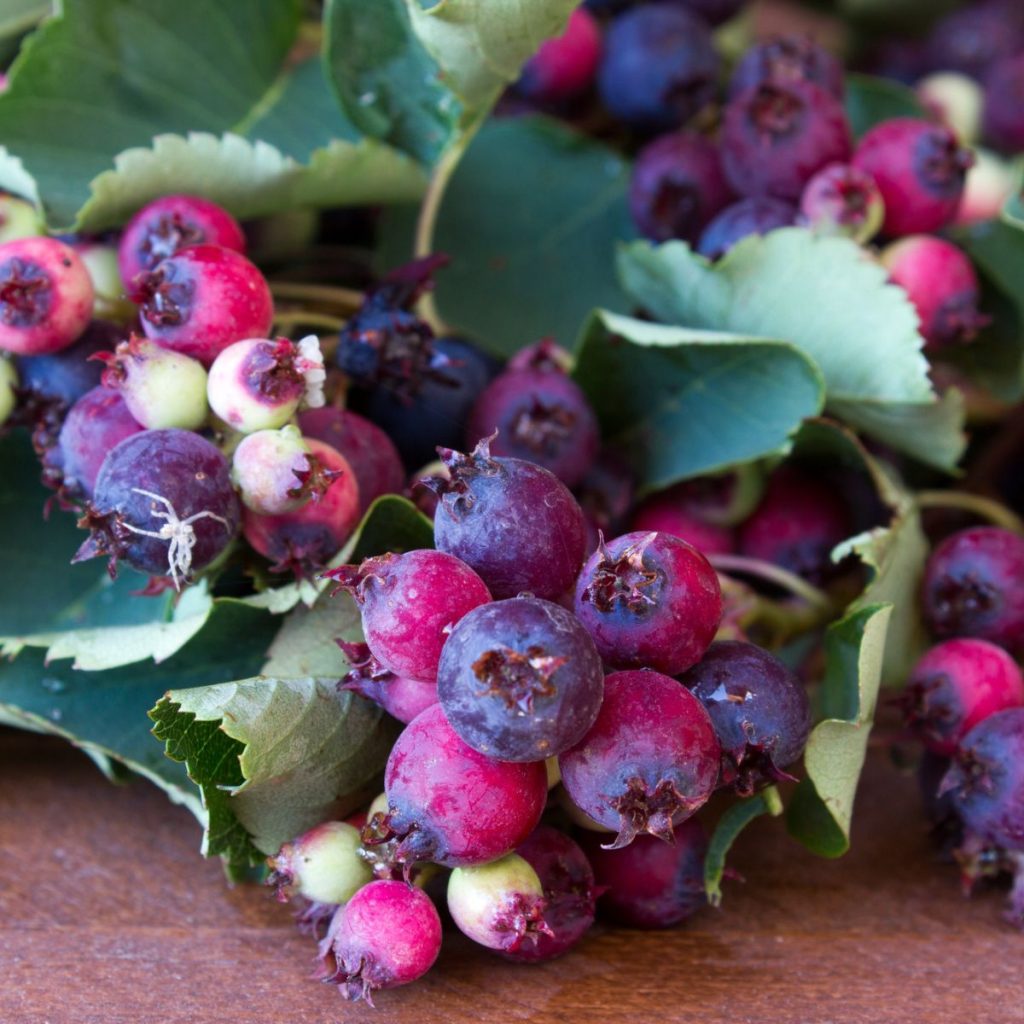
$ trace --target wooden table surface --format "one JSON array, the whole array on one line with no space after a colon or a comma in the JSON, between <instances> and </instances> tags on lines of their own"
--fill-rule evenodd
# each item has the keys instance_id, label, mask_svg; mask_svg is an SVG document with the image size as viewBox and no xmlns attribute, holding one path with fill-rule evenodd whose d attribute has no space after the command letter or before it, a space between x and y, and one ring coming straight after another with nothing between
<instances>
[{"instance_id":1,"label":"wooden table surface","mask_svg":"<svg viewBox=\"0 0 1024 1024\"><path fill-rule=\"evenodd\" d=\"M662 934L596 929L579 950L560 961L532 968L506 964L452 935L431 975L410 988L380 994L377 1011L344 1003L330 987L307 981L312 948L292 927L289 912L255 887L226 888L218 864L198 858L199 830L189 815L142 781L122 788L108 784L85 757L57 741L0 730L0 1023L5 1024L317 1024L336 1021L417 1022L653 1022L841 1024L998 1024L1024 1021L1024 937L1000 922L1002 894L991 890L968 902L959 895L955 868L934 862L912 779L895 773L881 750L872 751L857 818L853 852L840 862L819 861L786 839L777 823L758 820L741 839L732 863L748 881L728 884L722 909L705 911L684 927Z\"/></svg>"}]
</instances>

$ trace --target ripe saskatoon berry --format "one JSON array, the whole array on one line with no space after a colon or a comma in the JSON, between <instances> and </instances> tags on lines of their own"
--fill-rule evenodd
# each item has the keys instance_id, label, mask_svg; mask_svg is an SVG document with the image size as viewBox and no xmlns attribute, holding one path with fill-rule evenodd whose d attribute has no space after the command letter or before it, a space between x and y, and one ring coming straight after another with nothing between
<instances>
[{"instance_id":1,"label":"ripe saskatoon berry","mask_svg":"<svg viewBox=\"0 0 1024 1024\"><path fill-rule=\"evenodd\" d=\"M849 237L860 244L867 243L880 229L884 220L884 204L879 189L871 176L864 171L849 164L835 163L827 166L815 174L806 184L800 200L801 221L820 235Z\"/></svg>"},{"instance_id":2,"label":"ripe saskatoon berry","mask_svg":"<svg viewBox=\"0 0 1024 1024\"><path fill-rule=\"evenodd\" d=\"M505 761L538 761L555 755L579 741L593 723L600 708L603 691L603 672L600 657L588 633L570 612L550 602L526 595L479 606L460 619L444 645L437 674L438 698L451 725L467 744L483 754Z\"/></svg>"},{"instance_id":3,"label":"ripe saskatoon berry","mask_svg":"<svg viewBox=\"0 0 1024 1024\"><path fill-rule=\"evenodd\" d=\"M231 483L228 461L214 445L195 433L179 429L147 430L124 439L106 455L97 478L93 500L80 524L94 531L75 556L75 562L99 555L109 555L111 572L118 558L144 573L170 576L176 587L219 555L238 532L239 503Z\"/></svg>"},{"instance_id":4,"label":"ripe saskatoon berry","mask_svg":"<svg viewBox=\"0 0 1024 1024\"><path fill-rule=\"evenodd\" d=\"M592 637L603 660L615 668L652 668L667 675L683 672L700 659L713 639L722 615L722 597L717 575L705 557L691 545L667 533L627 533L607 543L602 543L583 568L576 586L575 613Z\"/></svg>"},{"instance_id":5,"label":"ripe saskatoon berry","mask_svg":"<svg viewBox=\"0 0 1024 1024\"><path fill-rule=\"evenodd\" d=\"M613 673L605 678L605 698L596 722L581 742L558 757L563 784L576 805L600 824L619 832L610 849L627 846L637 835L646 832L671 842L674 828L704 805L717 783L721 753L710 718L700 702L674 679L648 669Z\"/></svg>"},{"instance_id":6,"label":"ripe saskatoon berry","mask_svg":"<svg viewBox=\"0 0 1024 1024\"><path fill-rule=\"evenodd\" d=\"M987 640L1013 652L1024 649L1024 539L1000 527L973 527L953 534L936 547L927 562L922 589L922 608L928 628L935 637L975 637Z\"/></svg>"},{"instance_id":7,"label":"ripe saskatoon berry","mask_svg":"<svg viewBox=\"0 0 1024 1024\"><path fill-rule=\"evenodd\" d=\"M587 554L596 549L600 531L606 535L613 536L624 528L633 504L635 485L632 470L621 454L605 451L600 454L588 473L575 492L585 517L587 529Z\"/></svg>"},{"instance_id":8,"label":"ripe saskatoon berry","mask_svg":"<svg viewBox=\"0 0 1024 1024\"><path fill-rule=\"evenodd\" d=\"M839 60L810 36L791 35L776 37L750 47L738 63L731 78L729 90L730 98L765 82L782 82L805 81L813 83L839 100L843 99L844 87L843 67Z\"/></svg>"},{"instance_id":9,"label":"ripe saskatoon berry","mask_svg":"<svg viewBox=\"0 0 1024 1024\"><path fill-rule=\"evenodd\" d=\"M235 342L250 338L264 338L271 329L273 317L273 301L267 284L259 270L238 252L216 245L200 244L183 249L139 276L133 284L135 291L132 297L141 304L140 317L144 333L159 344L192 357L209 366L223 349Z\"/></svg>"},{"instance_id":10,"label":"ripe saskatoon berry","mask_svg":"<svg viewBox=\"0 0 1024 1024\"><path fill-rule=\"evenodd\" d=\"M982 840L1010 851L1024 851L1024 708L1019 707L1001 711L983 720L964 737L940 788L940 793L950 793L956 810L968 830Z\"/></svg>"},{"instance_id":11,"label":"ripe saskatoon berry","mask_svg":"<svg viewBox=\"0 0 1024 1024\"><path fill-rule=\"evenodd\" d=\"M996 148L1009 154L1016 154L1024 149L1024 51L1002 60L993 66L986 76L983 127L985 138Z\"/></svg>"},{"instance_id":12,"label":"ripe saskatoon berry","mask_svg":"<svg viewBox=\"0 0 1024 1024\"><path fill-rule=\"evenodd\" d=\"M349 462L359 487L361 515L377 498L387 494L403 493L405 474L400 455L388 435L375 424L353 412L326 406L301 412L297 422L304 436L324 442L337 450Z\"/></svg>"},{"instance_id":13,"label":"ripe saskatoon berry","mask_svg":"<svg viewBox=\"0 0 1024 1024\"><path fill-rule=\"evenodd\" d=\"M744 199L727 207L711 221L702 233L696 247L700 254L712 260L718 260L737 243L750 236L761 236L776 229L793 225L797 216L796 207L785 201L769 197Z\"/></svg>"},{"instance_id":14,"label":"ripe saskatoon berry","mask_svg":"<svg viewBox=\"0 0 1024 1024\"><path fill-rule=\"evenodd\" d=\"M322 823L282 846L277 855L268 859L272 870L266 883L273 887L279 900L284 902L296 894L316 903L335 904L345 903L363 886L373 880L372 872L366 861L359 856L360 842L359 830L347 822L330 821Z\"/></svg>"},{"instance_id":15,"label":"ripe saskatoon berry","mask_svg":"<svg viewBox=\"0 0 1024 1024\"><path fill-rule=\"evenodd\" d=\"M141 208L127 223L122 233L118 249L118 259L122 280L131 285L140 273L152 270L162 261L174 255L184 248L202 243L219 246L244 254L246 249L245 237L238 222L223 208L198 196L171 195L159 198Z\"/></svg>"},{"instance_id":16,"label":"ripe saskatoon berry","mask_svg":"<svg viewBox=\"0 0 1024 1024\"><path fill-rule=\"evenodd\" d=\"M439 661L450 629L472 610L489 602L491 595L483 582L471 568L456 557L441 551L423 549L400 554L390 553L367 559L358 566L346 565L329 571L324 575L352 594L360 610L365 638L370 650L383 667L397 675L428 681L437 679Z\"/></svg>"},{"instance_id":17,"label":"ripe saskatoon berry","mask_svg":"<svg viewBox=\"0 0 1024 1024\"><path fill-rule=\"evenodd\" d=\"M945 641L928 650L913 667L902 701L906 722L931 752L951 757L966 733L992 714L1007 708L1024 705L1024 681L1015 662L1003 649L982 639L964 638Z\"/></svg>"},{"instance_id":18,"label":"ripe saskatoon berry","mask_svg":"<svg viewBox=\"0 0 1024 1024\"><path fill-rule=\"evenodd\" d=\"M594 79L600 59L602 46L601 31L594 17L582 7L572 11L562 36L546 40L524 66L515 87L516 92L537 104L556 108L579 97L589 89Z\"/></svg>"},{"instance_id":19,"label":"ripe saskatoon berry","mask_svg":"<svg viewBox=\"0 0 1024 1024\"><path fill-rule=\"evenodd\" d=\"M533 943L524 943L516 950L505 950L506 958L522 962L537 962L549 960L561 955L577 943L593 923L597 894L593 872L587 858L577 844L562 832L550 826L540 825L515 852L535 870L541 883L545 905L543 916L550 932L537 932Z\"/></svg>"},{"instance_id":20,"label":"ripe saskatoon berry","mask_svg":"<svg viewBox=\"0 0 1024 1024\"><path fill-rule=\"evenodd\" d=\"M24 238L44 235L46 229L45 222L38 208L32 203L14 194L0 191L0 244Z\"/></svg>"},{"instance_id":21,"label":"ripe saskatoon berry","mask_svg":"<svg viewBox=\"0 0 1024 1024\"><path fill-rule=\"evenodd\" d=\"M926 351L933 351L974 340L991 318L978 312L979 284L970 260L964 252L948 241L928 235L911 235L891 244L881 252L880 260L889 272L890 280L903 288L918 314L921 332L926 342Z\"/></svg>"},{"instance_id":22,"label":"ripe saskatoon berry","mask_svg":"<svg viewBox=\"0 0 1024 1024\"><path fill-rule=\"evenodd\" d=\"M68 347L83 333L92 315L93 287L86 268L74 250L56 239L44 237L28 237L0 244L0 349L27 356L49 354Z\"/></svg>"},{"instance_id":23,"label":"ripe saskatoon berry","mask_svg":"<svg viewBox=\"0 0 1024 1024\"><path fill-rule=\"evenodd\" d=\"M851 162L872 176L881 192L885 209L883 233L890 238L911 234L936 231L951 221L960 203L966 172L974 161L970 151L960 148L950 128L914 118L897 118L882 122L866 133L859 142Z\"/></svg>"},{"instance_id":24,"label":"ripe saskatoon berry","mask_svg":"<svg viewBox=\"0 0 1024 1024\"><path fill-rule=\"evenodd\" d=\"M783 770L799 758L806 744L811 722L809 701L802 683L786 665L770 653L752 644L736 641L721 641L712 644L702 660L682 677L682 681L701 702L712 720L722 751L720 785L733 787L740 796L748 796L761 786L789 777Z\"/></svg>"},{"instance_id":25,"label":"ripe saskatoon berry","mask_svg":"<svg viewBox=\"0 0 1024 1024\"><path fill-rule=\"evenodd\" d=\"M703 519L691 506L686 492L675 486L652 496L640 503L635 512L631 524L631 532L636 533L660 532L674 536L686 542L705 555L732 553L737 548L733 529Z\"/></svg>"},{"instance_id":26,"label":"ripe saskatoon berry","mask_svg":"<svg viewBox=\"0 0 1024 1024\"><path fill-rule=\"evenodd\" d=\"M496 950L514 952L533 943L538 935L552 936L552 932L545 919L546 904L540 879L530 864L515 852L483 865L458 867L451 873L447 888L447 904L453 919L463 933L481 945Z\"/></svg>"},{"instance_id":27,"label":"ripe saskatoon berry","mask_svg":"<svg viewBox=\"0 0 1024 1024\"><path fill-rule=\"evenodd\" d=\"M397 720L407 724L428 707L438 702L436 683L411 679L396 675L383 667L373 656L365 643L354 643L338 640L338 644L346 655L350 668L338 683L339 692L349 691L354 692L376 703Z\"/></svg>"},{"instance_id":28,"label":"ripe saskatoon berry","mask_svg":"<svg viewBox=\"0 0 1024 1024\"><path fill-rule=\"evenodd\" d=\"M309 501L292 511L275 515L262 515L244 508L242 528L245 538L257 552L272 561L271 571L291 571L302 577L320 568L339 551L357 526L359 519L359 493L354 474L345 459L331 447L315 440L305 439L310 451L316 459L321 473L332 478L317 501Z\"/></svg>"},{"instance_id":29,"label":"ripe saskatoon berry","mask_svg":"<svg viewBox=\"0 0 1024 1024\"><path fill-rule=\"evenodd\" d=\"M608 849L601 846L599 835L587 836L583 844L592 865L597 886L604 890L597 905L601 916L626 927L649 929L669 928L691 916L707 903L704 881L704 864L707 848L707 836L699 822L692 818L675 827L673 843L665 843L652 836L640 835L626 848Z\"/></svg>"},{"instance_id":30,"label":"ripe saskatoon berry","mask_svg":"<svg viewBox=\"0 0 1024 1024\"><path fill-rule=\"evenodd\" d=\"M363 999L373 1007L373 992L411 983L426 973L436 960L441 948L442 930L440 919L431 899L421 890L400 881L376 880L363 887L336 912L327 935L320 945L321 967L315 976L326 982L338 984L340 996L348 1000Z\"/></svg>"},{"instance_id":31,"label":"ripe saskatoon berry","mask_svg":"<svg viewBox=\"0 0 1024 1024\"><path fill-rule=\"evenodd\" d=\"M17 363L23 388L32 392L34 397L53 400L71 405L87 392L100 384L103 367L98 361L89 358L97 353L112 350L125 335L120 325L101 320L93 320L72 345L54 354L19 358Z\"/></svg>"},{"instance_id":32,"label":"ripe saskatoon berry","mask_svg":"<svg viewBox=\"0 0 1024 1024\"><path fill-rule=\"evenodd\" d=\"M1010 56L1024 48L1024 14L1015 0L995 1L967 6L948 14L936 22L927 40L927 52L931 67L960 72L980 81L993 65L1003 58Z\"/></svg>"},{"instance_id":33,"label":"ripe saskatoon berry","mask_svg":"<svg viewBox=\"0 0 1024 1024\"><path fill-rule=\"evenodd\" d=\"M258 431L243 438L232 456L232 479L246 507L262 515L280 515L298 509L311 499L319 500L336 475L326 470L312 454L308 444L294 426L287 426L278 431L270 430Z\"/></svg>"},{"instance_id":34,"label":"ripe saskatoon berry","mask_svg":"<svg viewBox=\"0 0 1024 1024\"><path fill-rule=\"evenodd\" d=\"M548 794L544 762L520 763L500 762L484 756L466 745L452 728L438 704L425 709L401 733L390 754L385 773L385 790L388 802L388 813L372 817L362 837L367 845L393 844L389 860L409 871L415 861L427 860L449 867L486 863L511 851L527 838L539 821Z\"/></svg>"},{"instance_id":35,"label":"ripe saskatoon berry","mask_svg":"<svg viewBox=\"0 0 1024 1024\"><path fill-rule=\"evenodd\" d=\"M310 408L324 405L323 387L326 376L317 337L311 335L296 343L283 338L275 340L252 338L231 343L219 353L210 368L208 391L210 407L229 426L244 433L282 427L292 418L302 403Z\"/></svg>"},{"instance_id":36,"label":"ripe saskatoon berry","mask_svg":"<svg viewBox=\"0 0 1024 1024\"><path fill-rule=\"evenodd\" d=\"M491 456L488 439L483 439L469 455L441 448L440 453L451 478L435 477L422 481L439 496L434 523L436 547L460 558L476 571L496 599L512 597L525 591L550 601L563 595L573 582L583 561L586 539L584 515L569 490L548 469L517 459Z\"/></svg>"},{"instance_id":37,"label":"ripe saskatoon berry","mask_svg":"<svg viewBox=\"0 0 1024 1024\"><path fill-rule=\"evenodd\" d=\"M748 0L682 0L683 5L706 20L711 26L716 26L734 17Z\"/></svg>"},{"instance_id":38,"label":"ripe saskatoon berry","mask_svg":"<svg viewBox=\"0 0 1024 1024\"><path fill-rule=\"evenodd\" d=\"M614 19L606 31L604 55L598 73L598 88L605 107L617 118L638 131L653 133L670 130L686 122L713 99L717 81L719 61L709 29L702 19L677 4L647 4L635 8Z\"/></svg>"},{"instance_id":39,"label":"ripe saskatoon berry","mask_svg":"<svg viewBox=\"0 0 1024 1024\"><path fill-rule=\"evenodd\" d=\"M595 459L599 443L599 431L596 416L582 391L561 368L546 358L544 342L534 348L537 356L536 362L507 370L491 382L479 395L469 415L466 434L467 445L472 446L497 431L497 435L489 442L492 455L517 458L543 466L570 487L580 483Z\"/></svg>"},{"instance_id":40,"label":"ripe saskatoon berry","mask_svg":"<svg viewBox=\"0 0 1024 1024\"><path fill-rule=\"evenodd\" d=\"M634 164L630 186L629 200L632 216L641 234L655 242L678 238L694 244L708 223L736 198L725 178L718 148L713 142L693 132L680 131L660 136L640 151Z\"/></svg>"},{"instance_id":41,"label":"ripe saskatoon berry","mask_svg":"<svg viewBox=\"0 0 1024 1024\"><path fill-rule=\"evenodd\" d=\"M726 177L736 191L747 197L769 196L796 202L813 175L830 163L847 161L851 150L850 130L841 102L812 82L799 80L770 80L748 88L729 101L725 110L721 138L722 161Z\"/></svg>"}]
</instances>

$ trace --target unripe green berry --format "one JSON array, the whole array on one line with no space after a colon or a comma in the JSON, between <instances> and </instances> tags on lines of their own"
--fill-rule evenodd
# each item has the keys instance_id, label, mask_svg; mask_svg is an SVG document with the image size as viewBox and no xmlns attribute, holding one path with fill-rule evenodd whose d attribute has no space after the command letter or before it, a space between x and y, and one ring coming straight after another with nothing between
<instances>
[{"instance_id":1,"label":"unripe green berry","mask_svg":"<svg viewBox=\"0 0 1024 1024\"><path fill-rule=\"evenodd\" d=\"M298 429L290 425L277 430L261 430L245 436L235 450L232 461L232 479L246 507L262 515L279 515L298 509L317 493L317 475L323 477L322 469Z\"/></svg>"},{"instance_id":2,"label":"unripe green berry","mask_svg":"<svg viewBox=\"0 0 1024 1024\"><path fill-rule=\"evenodd\" d=\"M18 382L17 372L13 360L0 356L0 426L4 423L13 411L16 403L16 396L14 390Z\"/></svg>"},{"instance_id":3,"label":"unripe green berry","mask_svg":"<svg viewBox=\"0 0 1024 1024\"><path fill-rule=\"evenodd\" d=\"M316 903L339 904L347 902L361 887L373 880L371 868L359 855L360 831L346 822L331 821L320 824L282 847L279 853L269 861L273 869L267 883L275 886L278 897L282 902L296 894Z\"/></svg>"},{"instance_id":4,"label":"unripe green berry","mask_svg":"<svg viewBox=\"0 0 1024 1024\"><path fill-rule=\"evenodd\" d=\"M0 244L17 239L43 235L45 231L45 224L39 209L27 200L9 193L0 193Z\"/></svg>"},{"instance_id":5,"label":"unripe green berry","mask_svg":"<svg viewBox=\"0 0 1024 1024\"><path fill-rule=\"evenodd\" d=\"M137 308L126 296L127 290L120 274L117 249L113 246L87 241L75 243L74 248L85 265L93 284L94 292L94 303L93 312L95 318L125 322L131 320L137 313Z\"/></svg>"}]
</instances>

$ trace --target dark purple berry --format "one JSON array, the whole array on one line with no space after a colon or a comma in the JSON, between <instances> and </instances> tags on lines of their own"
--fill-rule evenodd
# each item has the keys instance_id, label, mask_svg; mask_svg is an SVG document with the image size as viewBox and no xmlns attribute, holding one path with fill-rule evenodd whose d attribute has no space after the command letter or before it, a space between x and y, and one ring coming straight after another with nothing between
<instances>
[{"instance_id":1,"label":"dark purple berry","mask_svg":"<svg viewBox=\"0 0 1024 1024\"><path fill-rule=\"evenodd\" d=\"M697 252L711 260L718 260L736 244L749 236L760 236L776 229L793 225L797 215L796 207L785 201L769 197L744 199L727 207L711 221L702 233L697 244Z\"/></svg>"},{"instance_id":2,"label":"dark purple berry","mask_svg":"<svg viewBox=\"0 0 1024 1024\"><path fill-rule=\"evenodd\" d=\"M748 0L676 0L694 13L700 16L712 26L716 26L733 18L746 4Z\"/></svg>"},{"instance_id":3,"label":"dark purple berry","mask_svg":"<svg viewBox=\"0 0 1024 1024\"><path fill-rule=\"evenodd\" d=\"M811 82L841 100L844 92L843 67L839 60L810 36L791 35L776 37L754 45L744 55L735 68L730 83L729 93L731 98L750 88L766 82L783 82L804 81Z\"/></svg>"},{"instance_id":4,"label":"dark purple berry","mask_svg":"<svg viewBox=\"0 0 1024 1024\"><path fill-rule=\"evenodd\" d=\"M983 130L986 140L998 149L1012 155L1024 151L1024 50L995 64L985 77L985 97L983 119Z\"/></svg>"},{"instance_id":5,"label":"dark purple berry","mask_svg":"<svg viewBox=\"0 0 1024 1024\"><path fill-rule=\"evenodd\" d=\"M102 320L92 320L73 345L53 354L18 358L17 363L20 387L37 398L53 400L70 405L99 384L103 368L102 362L89 358L97 353L112 351L125 336L125 331L120 325Z\"/></svg>"},{"instance_id":6,"label":"dark purple berry","mask_svg":"<svg viewBox=\"0 0 1024 1024\"><path fill-rule=\"evenodd\" d=\"M927 41L927 53L933 69L961 72L979 80L1000 60L1020 52L1024 45L1024 11L1016 0L985 0L967 5L941 18L933 27Z\"/></svg>"}]
</instances>

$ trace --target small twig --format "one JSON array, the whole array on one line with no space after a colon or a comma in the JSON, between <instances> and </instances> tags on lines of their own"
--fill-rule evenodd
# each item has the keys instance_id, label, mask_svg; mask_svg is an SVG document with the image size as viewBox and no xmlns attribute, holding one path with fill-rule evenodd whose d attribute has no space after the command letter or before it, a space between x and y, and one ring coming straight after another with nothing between
<instances>
[{"instance_id":1,"label":"small twig","mask_svg":"<svg viewBox=\"0 0 1024 1024\"><path fill-rule=\"evenodd\" d=\"M306 310L296 310L294 311L283 311L275 314L274 325L286 327L296 325L316 326L333 331L340 331L347 321L343 318L335 317L328 314L314 312Z\"/></svg>"},{"instance_id":2,"label":"small twig","mask_svg":"<svg viewBox=\"0 0 1024 1024\"><path fill-rule=\"evenodd\" d=\"M916 493L915 500L919 509L957 509L970 512L999 526L1019 534L1024 534L1024 521L1004 505L992 499L959 491L927 490Z\"/></svg>"},{"instance_id":3,"label":"small twig","mask_svg":"<svg viewBox=\"0 0 1024 1024\"><path fill-rule=\"evenodd\" d=\"M735 573L760 579L774 584L801 598L810 605L825 611L832 611L832 601L826 593L795 574L770 562L733 554L713 554L706 556L716 570L729 574Z\"/></svg>"},{"instance_id":4,"label":"small twig","mask_svg":"<svg viewBox=\"0 0 1024 1024\"><path fill-rule=\"evenodd\" d=\"M322 285L299 282L279 281L269 281L270 289L275 298L287 300L301 300L321 303L348 310L355 311L363 304L365 294L357 290L329 285Z\"/></svg>"}]
</instances>

